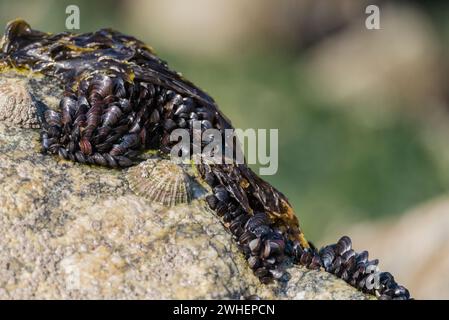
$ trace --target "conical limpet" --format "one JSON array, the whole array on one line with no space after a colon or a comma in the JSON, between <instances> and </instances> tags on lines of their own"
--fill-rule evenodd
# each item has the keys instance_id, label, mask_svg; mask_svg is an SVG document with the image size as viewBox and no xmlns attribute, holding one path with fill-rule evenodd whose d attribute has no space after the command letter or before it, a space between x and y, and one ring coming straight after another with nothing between
<instances>
[{"instance_id":1,"label":"conical limpet","mask_svg":"<svg viewBox=\"0 0 449 320\"><path fill-rule=\"evenodd\" d=\"M28 90L27 86L23 81L11 79L4 79L0 81L0 121L12 126L17 126L23 128L40 128L40 124L38 118L35 104Z\"/></svg>"},{"instance_id":2,"label":"conical limpet","mask_svg":"<svg viewBox=\"0 0 449 320\"><path fill-rule=\"evenodd\" d=\"M150 201L158 203L167 206L174 206L183 203L188 203L191 199L191 192L190 179L181 166L169 160L157 159L149 159L136 166L130 168L126 175L130 189L134 191L137 195L141 196Z\"/></svg>"}]
</instances>

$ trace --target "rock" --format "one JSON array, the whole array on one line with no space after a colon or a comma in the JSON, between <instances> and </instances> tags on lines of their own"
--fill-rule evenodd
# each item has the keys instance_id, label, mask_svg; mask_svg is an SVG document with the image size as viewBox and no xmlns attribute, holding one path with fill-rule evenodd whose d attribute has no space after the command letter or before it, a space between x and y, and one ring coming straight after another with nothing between
<instances>
[{"instance_id":1,"label":"rock","mask_svg":"<svg viewBox=\"0 0 449 320\"><path fill-rule=\"evenodd\" d=\"M217 217L207 208L202 199L197 199L189 204L169 208L149 203L135 195L129 189L123 171L79 164L61 160L39 152L39 133L34 130L13 128L0 122L0 255L0 299L236 299L253 294L268 299L362 299L369 298L326 272L307 270L298 266L290 267L291 280L287 284L263 286L248 267L229 233L224 228Z\"/></svg>"},{"instance_id":2,"label":"rock","mask_svg":"<svg viewBox=\"0 0 449 320\"><path fill-rule=\"evenodd\" d=\"M416 207L407 212L397 221L369 222L356 225L347 230L359 248L369 248L370 255L380 259L382 269L388 270L395 275L396 280L409 288L415 298L422 299L449 299L449 281L445 274L449 267L449 236L448 232L449 226L449 198L442 197Z\"/></svg>"}]
</instances>

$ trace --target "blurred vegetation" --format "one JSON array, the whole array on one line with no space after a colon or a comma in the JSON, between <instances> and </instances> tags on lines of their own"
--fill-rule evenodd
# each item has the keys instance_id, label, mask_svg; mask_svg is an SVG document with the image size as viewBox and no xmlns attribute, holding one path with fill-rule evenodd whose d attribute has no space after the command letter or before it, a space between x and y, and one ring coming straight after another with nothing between
<instances>
[{"instance_id":1,"label":"blurred vegetation","mask_svg":"<svg viewBox=\"0 0 449 320\"><path fill-rule=\"evenodd\" d=\"M329 101L321 98L326 93L309 83L304 67L303 56L288 45L284 47L265 45L262 49L259 45L241 47L240 52L217 56L201 56L167 49L160 37L155 42L143 36L170 65L212 95L237 128L279 128L279 170L277 175L264 177L289 197L309 238L317 240L330 228L340 228L344 224L391 215L399 214L406 209L448 190L449 182L442 178L441 168L436 165L428 148L423 145L417 118L397 116L382 128L366 126L359 123L335 106L323 107ZM8 1L0 1L0 22L3 26L8 21L19 16L29 21L34 28L55 32L65 30L65 6L76 3L81 7L81 32L90 31L103 27L110 27L141 37L145 34L143 30L130 28L120 9L133 3L122 1L48 1L18 2L13 5ZM447 18L440 20L447 26Z\"/></svg>"}]
</instances>

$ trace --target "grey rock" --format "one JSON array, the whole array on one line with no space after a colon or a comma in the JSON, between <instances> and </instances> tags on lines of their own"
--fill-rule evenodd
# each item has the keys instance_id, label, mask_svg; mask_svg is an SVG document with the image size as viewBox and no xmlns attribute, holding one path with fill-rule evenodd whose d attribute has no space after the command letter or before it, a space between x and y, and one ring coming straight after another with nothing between
<instances>
[{"instance_id":1,"label":"grey rock","mask_svg":"<svg viewBox=\"0 0 449 320\"><path fill-rule=\"evenodd\" d=\"M40 153L39 130L19 128L0 120L0 299L236 299L255 294L264 299L365 299L370 298L328 273L308 270L298 266L289 267L290 282L262 285L252 272L228 232L214 213L208 209L203 198L196 198L190 203L169 208L149 202L133 193L129 188L125 170L116 170L74 163Z\"/></svg>"}]
</instances>

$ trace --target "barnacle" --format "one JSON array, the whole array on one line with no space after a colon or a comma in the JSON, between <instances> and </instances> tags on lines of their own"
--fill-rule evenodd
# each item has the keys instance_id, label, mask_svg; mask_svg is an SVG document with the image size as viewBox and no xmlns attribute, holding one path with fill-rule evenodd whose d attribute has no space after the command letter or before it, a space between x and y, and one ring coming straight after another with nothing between
<instances>
[{"instance_id":1,"label":"barnacle","mask_svg":"<svg viewBox=\"0 0 449 320\"><path fill-rule=\"evenodd\" d=\"M11 79L3 79L0 83L0 120L10 125L26 128L39 128L40 125L37 114L37 109L29 91L27 84L24 81Z\"/></svg>"},{"instance_id":2,"label":"barnacle","mask_svg":"<svg viewBox=\"0 0 449 320\"><path fill-rule=\"evenodd\" d=\"M169 160L159 159L149 159L135 166L128 169L127 176L130 188L137 194L153 202L159 203L166 206L172 206L183 203L188 203L192 196L189 176L184 171L181 166Z\"/></svg>"},{"instance_id":3,"label":"barnacle","mask_svg":"<svg viewBox=\"0 0 449 320\"><path fill-rule=\"evenodd\" d=\"M232 129L231 122L222 114L214 100L207 94L173 70L146 45L137 39L109 29L103 29L93 33L77 34L66 33L51 34L33 30L24 20L15 20L7 25L0 49L0 72L29 72L27 85L0 83L0 119L17 126L35 127L40 124L43 151L67 159L81 163L127 169L126 175L131 189L146 199L170 206L189 201L191 194L189 180L182 167L165 160L143 159L142 153L154 149L163 154L168 155L176 142L170 140L170 133L177 128L187 129L193 138L195 124L199 125L201 132L213 128L224 134L224 129ZM195 164L199 176L213 191L206 198L207 202L228 228L254 272L264 284L274 280L284 281L286 273L282 266L288 259L312 269L324 268L364 291L377 294L382 298L409 298L408 290L396 283L390 274L380 273L380 285L373 290L371 284L373 275L367 271L378 264L376 260L369 261L365 251L359 254L352 250L350 238L344 237L335 244L318 251L305 238L293 209L284 195L245 166L232 159L232 163L220 164L201 161ZM49 97L57 98L59 103L56 107ZM49 94L42 94L47 87ZM48 83L60 83L56 87ZM39 89L34 91L36 81ZM187 148L194 149L192 144Z\"/></svg>"}]
</instances>

